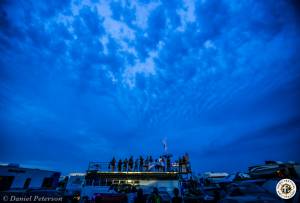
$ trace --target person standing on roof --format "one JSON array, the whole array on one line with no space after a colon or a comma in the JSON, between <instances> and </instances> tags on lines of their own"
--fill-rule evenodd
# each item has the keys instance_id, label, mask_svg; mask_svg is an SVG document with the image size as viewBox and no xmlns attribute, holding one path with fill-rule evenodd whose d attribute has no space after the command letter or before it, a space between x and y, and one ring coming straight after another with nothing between
<instances>
[{"instance_id":1,"label":"person standing on roof","mask_svg":"<svg viewBox=\"0 0 300 203\"><path fill-rule=\"evenodd\" d=\"M191 168L189 154L187 153L185 153L184 158L186 167L186 171L189 172L191 172Z\"/></svg>"},{"instance_id":2,"label":"person standing on roof","mask_svg":"<svg viewBox=\"0 0 300 203\"><path fill-rule=\"evenodd\" d=\"M155 171L159 171L159 161L160 160L156 159L154 165Z\"/></svg>"},{"instance_id":3,"label":"person standing on roof","mask_svg":"<svg viewBox=\"0 0 300 203\"><path fill-rule=\"evenodd\" d=\"M132 155L129 159L128 164L128 170L131 171L133 170L133 157Z\"/></svg>"},{"instance_id":4,"label":"person standing on roof","mask_svg":"<svg viewBox=\"0 0 300 203\"><path fill-rule=\"evenodd\" d=\"M166 165L168 173L170 170L171 172L171 161L170 156L168 156L166 161Z\"/></svg>"},{"instance_id":5,"label":"person standing on roof","mask_svg":"<svg viewBox=\"0 0 300 203\"><path fill-rule=\"evenodd\" d=\"M178 162L179 166L179 172L182 172L182 168L183 162L180 156L178 160L179 164Z\"/></svg>"},{"instance_id":6,"label":"person standing on roof","mask_svg":"<svg viewBox=\"0 0 300 203\"><path fill-rule=\"evenodd\" d=\"M158 160L158 170L161 171L165 171L165 164L164 157L160 156Z\"/></svg>"},{"instance_id":7,"label":"person standing on roof","mask_svg":"<svg viewBox=\"0 0 300 203\"><path fill-rule=\"evenodd\" d=\"M127 171L128 161L126 157L125 160L123 162L123 172L126 172Z\"/></svg>"},{"instance_id":8,"label":"person standing on roof","mask_svg":"<svg viewBox=\"0 0 300 203\"><path fill-rule=\"evenodd\" d=\"M114 156L110 164L111 166L111 170L114 171L115 171L116 161L115 157Z\"/></svg>"},{"instance_id":9,"label":"person standing on roof","mask_svg":"<svg viewBox=\"0 0 300 203\"><path fill-rule=\"evenodd\" d=\"M182 172L186 172L187 163L185 155L184 157L183 155L181 161L182 159Z\"/></svg>"},{"instance_id":10,"label":"person standing on roof","mask_svg":"<svg viewBox=\"0 0 300 203\"><path fill-rule=\"evenodd\" d=\"M136 159L134 163L134 171L138 171L139 167L139 159Z\"/></svg>"},{"instance_id":11,"label":"person standing on roof","mask_svg":"<svg viewBox=\"0 0 300 203\"><path fill-rule=\"evenodd\" d=\"M121 158L118 162L118 172L121 172L122 168L122 162Z\"/></svg>"},{"instance_id":12,"label":"person standing on roof","mask_svg":"<svg viewBox=\"0 0 300 203\"><path fill-rule=\"evenodd\" d=\"M139 168L140 166L139 170L142 171L143 171L144 164L144 160L142 156L140 156L140 159Z\"/></svg>"},{"instance_id":13,"label":"person standing on roof","mask_svg":"<svg viewBox=\"0 0 300 203\"><path fill-rule=\"evenodd\" d=\"M151 155L149 158L149 163L151 164L153 161L153 159Z\"/></svg>"},{"instance_id":14,"label":"person standing on roof","mask_svg":"<svg viewBox=\"0 0 300 203\"><path fill-rule=\"evenodd\" d=\"M149 157L147 157L145 161L144 167L146 172L147 170L148 172L149 166Z\"/></svg>"}]
</instances>

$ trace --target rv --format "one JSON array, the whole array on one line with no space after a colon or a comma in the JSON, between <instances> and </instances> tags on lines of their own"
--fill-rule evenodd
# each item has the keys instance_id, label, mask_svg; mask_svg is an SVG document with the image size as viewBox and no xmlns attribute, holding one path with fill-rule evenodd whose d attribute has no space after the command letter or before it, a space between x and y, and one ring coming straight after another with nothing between
<instances>
[{"instance_id":1,"label":"rv","mask_svg":"<svg viewBox=\"0 0 300 203\"><path fill-rule=\"evenodd\" d=\"M27 168L21 167L17 164L3 164L5 165L0 165L0 191L22 190L35 189L55 189L58 185L60 174L60 172L45 170L38 169L34 168Z\"/></svg>"},{"instance_id":2,"label":"rv","mask_svg":"<svg viewBox=\"0 0 300 203\"><path fill-rule=\"evenodd\" d=\"M138 188L143 188L144 194L149 195L155 186L160 192L171 195L174 188L181 188L182 180L188 180L191 175L191 170L181 170L177 165L172 163L169 170L162 170L158 171L154 170L119 171L109 170L109 163L99 162L91 162L87 171L85 178L85 183L82 188L81 193L82 198L90 200L94 200L97 195L108 195L115 196L118 194L127 194L128 199L129 203L131 194L135 193Z\"/></svg>"}]
</instances>

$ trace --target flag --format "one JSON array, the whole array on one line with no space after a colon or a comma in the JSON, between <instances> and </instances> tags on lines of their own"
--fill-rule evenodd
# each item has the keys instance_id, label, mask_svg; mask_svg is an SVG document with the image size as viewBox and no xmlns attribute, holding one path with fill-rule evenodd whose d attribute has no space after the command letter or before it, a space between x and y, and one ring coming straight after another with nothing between
<instances>
[{"instance_id":1,"label":"flag","mask_svg":"<svg viewBox=\"0 0 300 203\"><path fill-rule=\"evenodd\" d=\"M163 146L165 153L167 150L167 139L165 137L162 141Z\"/></svg>"}]
</instances>

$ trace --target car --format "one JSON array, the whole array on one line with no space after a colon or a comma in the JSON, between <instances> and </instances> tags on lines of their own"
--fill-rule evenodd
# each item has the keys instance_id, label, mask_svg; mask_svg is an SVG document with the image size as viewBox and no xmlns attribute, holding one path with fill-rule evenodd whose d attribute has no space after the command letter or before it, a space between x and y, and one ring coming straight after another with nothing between
<instances>
[{"instance_id":1,"label":"car","mask_svg":"<svg viewBox=\"0 0 300 203\"><path fill-rule=\"evenodd\" d=\"M273 203L282 202L282 200L267 191L261 187L253 183L241 182L239 183L234 183L229 185L226 189L225 193L221 199L220 203L248 203L252 202L263 203Z\"/></svg>"}]
</instances>

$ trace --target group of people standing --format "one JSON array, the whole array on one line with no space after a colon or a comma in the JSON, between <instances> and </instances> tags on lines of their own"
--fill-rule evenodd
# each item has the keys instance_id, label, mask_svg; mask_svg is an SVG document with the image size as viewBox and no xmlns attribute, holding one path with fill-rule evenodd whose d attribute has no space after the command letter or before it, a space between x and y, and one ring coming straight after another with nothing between
<instances>
[{"instance_id":1,"label":"group of people standing","mask_svg":"<svg viewBox=\"0 0 300 203\"><path fill-rule=\"evenodd\" d=\"M171 155L165 155L158 157L160 158L155 159L151 156L147 156L145 159L142 155L138 158L134 159L131 155L129 159L125 158L124 160L120 159L117 161L114 156L113 158L109 163L109 167L108 165L109 170L114 171L122 172L133 171L155 171L162 172L177 171L181 172L184 171L189 172L190 168L189 159L188 154L186 154L174 162L171 162Z\"/></svg>"},{"instance_id":2,"label":"group of people standing","mask_svg":"<svg viewBox=\"0 0 300 203\"><path fill-rule=\"evenodd\" d=\"M153 192L150 194L148 198L146 198L144 194L142 189L140 189L137 191L137 195L135 199L134 198L134 203L162 203L163 201L162 197L160 196L159 191L157 188L153 188ZM174 195L172 199L171 200L172 203L181 203L183 202L183 198L179 196L179 190L178 188L174 188L173 193Z\"/></svg>"}]
</instances>

